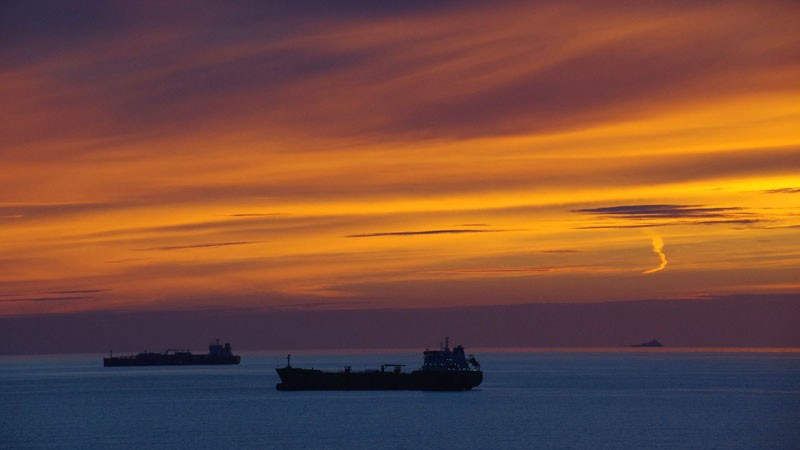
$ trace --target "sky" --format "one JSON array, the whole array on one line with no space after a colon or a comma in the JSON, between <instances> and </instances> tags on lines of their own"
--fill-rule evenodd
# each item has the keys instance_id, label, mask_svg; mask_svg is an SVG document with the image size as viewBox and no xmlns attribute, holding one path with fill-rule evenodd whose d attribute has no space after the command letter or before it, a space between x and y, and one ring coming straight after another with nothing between
<instances>
[{"instance_id":1,"label":"sky","mask_svg":"<svg viewBox=\"0 0 800 450\"><path fill-rule=\"evenodd\" d=\"M343 310L470 307L531 303L580 303L770 295L800 298L800 5L791 1L396 2L147 2L10 1L0 7L0 315L33 316L104 311L177 311L210 309Z\"/></svg>"}]
</instances>

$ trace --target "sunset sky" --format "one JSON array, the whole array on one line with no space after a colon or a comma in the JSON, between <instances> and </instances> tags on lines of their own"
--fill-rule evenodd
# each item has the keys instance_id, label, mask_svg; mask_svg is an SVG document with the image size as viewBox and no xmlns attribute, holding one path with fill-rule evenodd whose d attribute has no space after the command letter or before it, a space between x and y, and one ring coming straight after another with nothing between
<instances>
[{"instance_id":1,"label":"sunset sky","mask_svg":"<svg viewBox=\"0 0 800 450\"><path fill-rule=\"evenodd\" d=\"M800 295L800 4L792 1L586 1L518 2L290 2L3 2L0 18L0 316L99 311L168 311L216 308L371 309L708 298L712 295Z\"/></svg>"}]
</instances>

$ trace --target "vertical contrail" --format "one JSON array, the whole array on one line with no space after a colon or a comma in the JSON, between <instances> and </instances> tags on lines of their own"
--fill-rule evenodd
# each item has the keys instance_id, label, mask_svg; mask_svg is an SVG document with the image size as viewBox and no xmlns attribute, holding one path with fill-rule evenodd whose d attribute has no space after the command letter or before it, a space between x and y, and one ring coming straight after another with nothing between
<instances>
[{"instance_id":1,"label":"vertical contrail","mask_svg":"<svg viewBox=\"0 0 800 450\"><path fill-rule=\"evenodd\" d=\"M661 237L656 235L652 237L653 252L659 256L660 260L660 265L657 267L643 272L644 274L648 274L657 272L663 270L667 264L667 260L665 255L662 251L664 245L663 241Z\"/></svg>"}]
</instances>

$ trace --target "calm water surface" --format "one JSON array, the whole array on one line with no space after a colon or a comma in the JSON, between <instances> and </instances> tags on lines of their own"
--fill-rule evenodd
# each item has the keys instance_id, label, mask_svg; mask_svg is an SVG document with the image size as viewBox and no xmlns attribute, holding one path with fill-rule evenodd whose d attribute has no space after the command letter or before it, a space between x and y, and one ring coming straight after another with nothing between
<instances>
[{"instance_id":1,"label":"calm water surface","mask_svg":"<svg viewBox=\"0 0 800 450\"><path fill-rule=\"evenodd\" d=\"M275 367L286 364L282 354L244 354L240 366L103 368L100 356L0 357L0 449L32 448L117 449L273 448L388 449L444 448L529 449L800 449L800 353L704 352L669 352L655 351L478 353L486 376L483 385L470 392L277 392ZM293 357L294 366L338 369L347 363L355 369L372 368L387 362L420 366L421 352L388 354L299 354Z\"/></svg>"}]
</instances>

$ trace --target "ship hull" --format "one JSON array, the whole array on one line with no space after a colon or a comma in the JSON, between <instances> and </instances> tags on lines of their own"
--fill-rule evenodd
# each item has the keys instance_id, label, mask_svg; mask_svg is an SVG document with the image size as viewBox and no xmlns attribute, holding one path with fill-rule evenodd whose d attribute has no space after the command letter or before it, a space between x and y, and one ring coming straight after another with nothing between
<instances>
[{"instance_id":1,"label":"ship hull","mask_svg":"<svg viewBox=\"0 0 800 450\"><path fill-rule=\"evenodd\" d=\"M154 366L175 366L198 365L232 365L240 363L240 356L236 355L227 357L212 357L201 355L182 356L178 357L168 355L166 356L147 358L125 357L118 357L104 358L103 363L104 367Z\"/></svg>"},{"instance_id":2,"label":"ship hull","mask_svg":"<svg viewBox=\"0 0 800 450\"><path fill-rule=\"evenodd\" d=\"M474 370L450 371L417 370L409 373L400 373L392 371L342 372L329 372L313 369L287 368L276 369L281 381L275 386L279 390L427 390L445 390L454 391L469 390L479 385L483 378L483 372Z\"/></svg>"}]
</instances>

